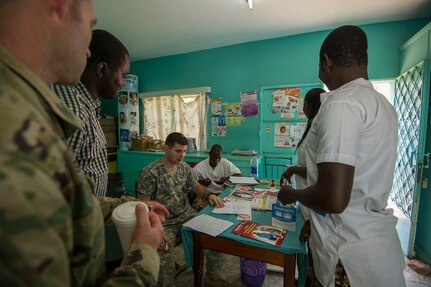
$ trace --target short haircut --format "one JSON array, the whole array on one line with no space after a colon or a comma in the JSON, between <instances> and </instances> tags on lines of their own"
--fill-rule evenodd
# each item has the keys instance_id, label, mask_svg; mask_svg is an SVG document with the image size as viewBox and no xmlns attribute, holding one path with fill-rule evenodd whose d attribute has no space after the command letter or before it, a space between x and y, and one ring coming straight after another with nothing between
<instances>
[{"instance_id":1,"label":"short haircut","mask_svg":"<svg viewBox=\"0 0 431 287\"><path fill-rule=\"evenodd\" d=\"M221 146L222 145L216 144L215 144L211 147L210 152L210 153L214 151L215 149L219 149L222 153L223 151L223 150Z\"/></svg>"},{"instance_id":2,"label":"short haircut","mask_svg":"<svg viewBox=\"0 0 431 287\"><path fill-rule=\"evenodd\" d=\"M338 67L347 68L368 64L368 56L367 51L368 47L366 34L361 28L351 25L345 25L347 26L342 26L334 30L327 36L322 45L320 51L320 61L322 64L325 53Z\"/></svg>"},{"instance_id":3,"label":"short haircut","mask_svg":"<svg viewBox=\"0 0 431 287\"><path fill-rule=\"evenodd\" d=\"M166 137L165 144L166 145L170 148L174 147L176 143L183 146L186 145L188 145L188 140L183 134L176 132L174 132L170 134Z\"/></svg>"},{"instance_id":4,"label":"short haircut","mask_svg":"<svg viewBox=\"0 0 431 287\"><path fill-rule=\"evenodd\" d=\"M110 33L104 30L97 29L93 31L92 35L92 39L89 48L91 55L86 62L90 63L95 64L102 62L106 62L109 68L115 70L119 69L121 65L123 65L126 59L126 56L129 57L129 53L125 46L121 42L120 40Z\"/></svg>"}]
</instances>

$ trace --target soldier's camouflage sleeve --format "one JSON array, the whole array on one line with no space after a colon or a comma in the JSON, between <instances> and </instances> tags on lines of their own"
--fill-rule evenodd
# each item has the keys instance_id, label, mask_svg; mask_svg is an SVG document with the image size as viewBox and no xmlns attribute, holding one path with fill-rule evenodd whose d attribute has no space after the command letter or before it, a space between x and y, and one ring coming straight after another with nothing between
<instances>
[{"instance_id":1,"label":"soldier's camouflage sleeve","mask_svg":"<svg viewBox=\"0 0 431 287\"><path fill-rule=\"evenodd\" d=\"M151 246L143 244L132 245L127 257L111 278L105 281L104 272L104 259L105 249L103 217L98 200L93 194L90 184L82 171L78 169L72 153L64 139L81 124L41 80L19 63L4 49L0 45L0 105L2 109L0 116L0 201L0 286L104 286L154 286L157 279L159 257Z\"/></svg>"}]
</instances>

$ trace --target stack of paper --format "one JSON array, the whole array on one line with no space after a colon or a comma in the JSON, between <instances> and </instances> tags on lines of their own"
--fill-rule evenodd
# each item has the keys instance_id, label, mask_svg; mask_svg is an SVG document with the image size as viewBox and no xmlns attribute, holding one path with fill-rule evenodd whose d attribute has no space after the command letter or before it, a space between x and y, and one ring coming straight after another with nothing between
<instances>
[{"instance_id":1,"label":"stack of paper","mask_svg":"<svg viewBox=\"0 0 431 287\"><path fill-rule=\"evenodd\" d=\"M232 184L237 185L235 184L256 185L260 183L254 178L252 177L246 177L230 176L229 180Z\"/></svg>"},{"instance_id":2,"label":"stack of paper","mask_svg":"<svg viewBox=\"0 0 431 287\"><path fill-rule=\"evenodd\" d=\"M212 236L216 236L218 235L234 224L232 222L220 219L207 215L203 214L195 217L190 220L184 224L184 226L189 227L200 232L205 233Z\"/></svg>"}]
</instances>

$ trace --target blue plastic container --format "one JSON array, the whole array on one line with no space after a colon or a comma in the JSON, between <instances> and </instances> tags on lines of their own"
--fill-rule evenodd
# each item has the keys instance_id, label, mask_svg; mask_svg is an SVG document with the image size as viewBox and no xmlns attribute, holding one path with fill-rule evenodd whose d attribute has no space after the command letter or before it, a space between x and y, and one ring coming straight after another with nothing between
<instances>
[{"instance_id":1,"label":"blue plastic container","mask_svg":"<svg viewBox=\"0 0 431 287\"><path fill-rule=\"evenodd\" d=\"M261 287L263 284L266 274L266 263L247 259L247 258L240 257L240 261L241 279L244 284L248 287Z\"/></svg>"}]
</instances>

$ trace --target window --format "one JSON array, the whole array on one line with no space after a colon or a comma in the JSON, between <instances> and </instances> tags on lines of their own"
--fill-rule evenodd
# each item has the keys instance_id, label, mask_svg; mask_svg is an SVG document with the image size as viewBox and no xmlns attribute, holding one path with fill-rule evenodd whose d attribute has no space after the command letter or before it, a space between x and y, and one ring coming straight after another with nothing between
<instances>
[{"instance_id":1,"label":"window","mask_svg":"<svg viewBox=\"0 0 431 287\"><path fill-rule=\"evenodd\" d=\"M394 94L395 94L394 90L395 80L391 79L392 80L370 80L373 85L374 89L380 93L385 96L392 105L394 104ZM330 91L329 90L326 86L327 85L323 85L323 89L326 91Z\"/></svg>"},{"instance_id":2,"label":"window","mask_svg":"<svg viewBox=\"0 0 431 287\"><path fill-rule=\"evenodd\" d=\"M370 82L372 82L374 89L385 96L392 105L394 104L394 89L395 81L393 80L373 80Z\"/></svg>"},{"instance_id":3,"label":"window","mask_svg":"<svg viewBox=\"0 0 431 287\"><path fill-rule=\"evenodd\" d=\"M143 106L143 130L144 134L163 140L172 132L180 132L187 137L191 137L196 139L196 145L198 150L207 150L207 123L208 97L209 87L200 88L149 93L141 94Z\"/></svg>"}]
</instances>

